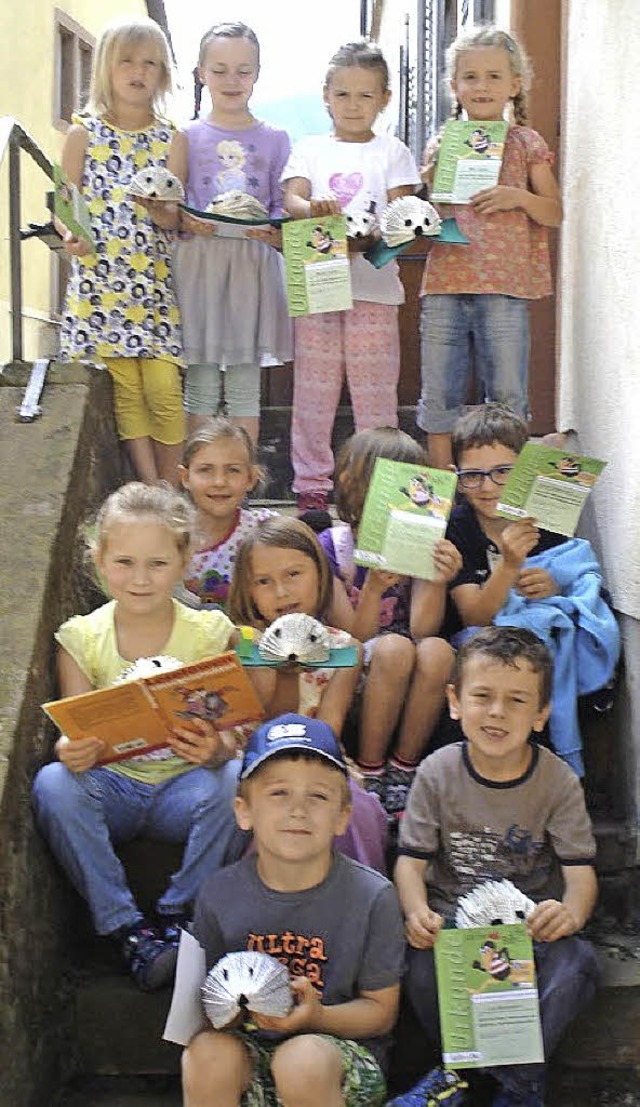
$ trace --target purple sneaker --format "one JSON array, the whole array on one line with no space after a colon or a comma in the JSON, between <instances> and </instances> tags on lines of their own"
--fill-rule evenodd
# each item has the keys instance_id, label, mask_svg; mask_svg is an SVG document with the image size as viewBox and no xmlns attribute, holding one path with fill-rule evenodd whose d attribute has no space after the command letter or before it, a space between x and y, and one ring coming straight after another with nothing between
<instances>
[{"instance_id":1,"label":"purple sneaker","mask_svg":"<svg viewBox=\"0 0 640 1107\"><path fill-rule=\"evenodd\" d=\"M469 1103L466 1091L468 1084L456 1071L435 1067L409 1091L394 1098L387 1103L387 1107L461 1107Z\"/></svg>"}]
</instances>

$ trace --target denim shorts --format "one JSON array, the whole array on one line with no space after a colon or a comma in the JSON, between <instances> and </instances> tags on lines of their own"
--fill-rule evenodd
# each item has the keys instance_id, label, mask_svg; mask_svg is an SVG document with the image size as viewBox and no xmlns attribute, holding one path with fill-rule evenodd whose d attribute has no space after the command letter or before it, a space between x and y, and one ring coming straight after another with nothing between
<instances>
[{"instance_id":1,"label":"denim shorts","mask_svg":"<svg viewBox=\"0 0 640 1107\"><path fill-rule=\"evenodd\" d=\"M527 390L529 350L529 327L528 300L496 294L427 294L422 298L421 317L421 363L422 389L417 411L417 425L431 434L449 433L467 404L470 373L474 365L482 401L499 401L526 419L528 411Z\"/></svg>"}]
</instances>

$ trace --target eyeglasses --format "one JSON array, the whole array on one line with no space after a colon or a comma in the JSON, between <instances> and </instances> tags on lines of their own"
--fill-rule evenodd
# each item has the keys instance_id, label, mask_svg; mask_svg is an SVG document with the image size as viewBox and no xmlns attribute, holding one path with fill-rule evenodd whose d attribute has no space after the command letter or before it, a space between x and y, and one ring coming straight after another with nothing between
<instances>
[{"instance_id":1,"label":"eyeglasses","mask_svg":"<svg viewBox=\"0 0 640 1107\"><path fill-rule=\"evenodd\" d=\"M480 488L487 476L495 485L504 486L507 482L509 474L513 468L513 465L502 465L487 470L477 469L456 470L460 488L464 490L474 490Z\"/></svg>"}]
</instances>

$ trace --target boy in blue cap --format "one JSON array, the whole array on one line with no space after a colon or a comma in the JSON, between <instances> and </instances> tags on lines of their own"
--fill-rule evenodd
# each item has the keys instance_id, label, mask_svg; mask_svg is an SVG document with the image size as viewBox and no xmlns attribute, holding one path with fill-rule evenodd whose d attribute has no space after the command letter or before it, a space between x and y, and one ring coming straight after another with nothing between
<instances>
[{"instance_id":1,"label":"boy in blue cap","mask_svg":"<svg viewBox=\"0 0 640 1107\"><path fill-rule=\"evenodd\" d=\"M396 1018L404 948L402 921L394 887L383 876L333 851L333 837L344 832L349 821L350 801L346 763L331 728L322 721L289 713L262 725L249 740L241 769L235 816L241 829L253 831L256 853L219 872L202 886L195 908L194 933L205 949L208 969L229 951L254 950L270 954L288 966L295 1006L285 1018L250 1015L256 1030L231 1028L205 1031L194 1038L183 1055L184 1107L305 1107L375 1107L384 1101L385 1088L382 1071L390 1033Z\"/></svg>"}]
</instances>

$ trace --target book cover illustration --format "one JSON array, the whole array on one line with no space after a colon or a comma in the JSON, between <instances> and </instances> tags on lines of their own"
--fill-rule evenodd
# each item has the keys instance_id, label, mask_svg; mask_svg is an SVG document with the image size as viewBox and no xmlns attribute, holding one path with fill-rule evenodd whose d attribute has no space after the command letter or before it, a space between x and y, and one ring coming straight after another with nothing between
<instances>
[{"instance_id":1,"label":"book cover illustration","mask_svg":"<svg viewBox=\"0 0 640 1107\"><path fill-rule=\"evenodd\" d=\"M441 930L434 947L444 1063L456 1069L542 1062L544 1058L532 941L523 923L504 925Z\"/></svg>"},{"instance_id":2,"label":"book cover illustration","mask_svg":"<svg viewBox=\"0 0 640 1107\"><path fill-rule=\"evenodd\" d=\"M472 196L481 190L493 187L498 183L508 128L507 121L472 121L450 120L445 124L441 140L431 196L433 202L467 204Z\"/></svg>"},{"instance_id":3,"label":"book cover illustration","mask_svg":"<svg viewBox=\"0 0 640 1107\"><path fill-rule=\"evenodd\" d=\"M365 502L354 553L355 562L366 567L382 569L428 580L434 577L433 551L436 542L444 536L453 503L457 479L455 474L423 466L379 458L376 463Z\"/></svg>"},{"instance_id":4,"label":"book cover illustration","mask_svg":"<svg viewBox=\"0 0 640 1107\"><path fill-rule=\"evenodd\" d=\"M352 305L350 264L349 260L345 216L341 215L302 220L292 220L282 225L286 291L290 317L350 309Z\"/></svg>"},{"instance_id":5,"label":"book cover illustration","mask_svg":"<svg viewBox=\"0 0 640 1107\"><path fill-rule=\"evenodd\" d=\"M498 509L499 516L510 519L532 517L541 528L570 538L575 534L581 512L595 482L607 463L596 459L569 453L560 449L528 442L521 451L502 491Z\"/></svg>"},{"instance_id":6,"label":"book cover illustration","mask_svg":"<svg viewBox=\"0 0 640 1107\"><path fill-rule=\"evenodd\" d=\"M172 728L191 719L207 719L218 731L259 720L264 716L261 704L235 652L230 652L149 677L123 682L110 687L43 704L43 709L71 741L92 735L101 738L108 749L101 763L122 759L166 746Z\"/></svg>"},{"instance_id":7,"label":"book cover illustration","mask_svg":"<svg viewBox=\"0 0 640 1107\"><path fill-rule=\"evenodd\" d=\"M54 214L68 229L76 238L84 240L90 247L93 253L96 249L96 243L91 227L91 218L86 202L76 186L67 179L60 165L54 163L53 168L54 196Z\"/></svg>"}]
</instances>

